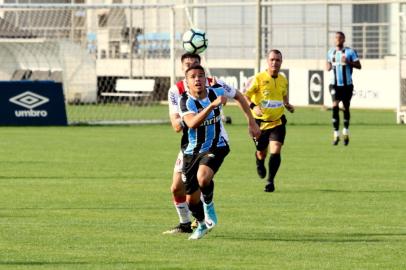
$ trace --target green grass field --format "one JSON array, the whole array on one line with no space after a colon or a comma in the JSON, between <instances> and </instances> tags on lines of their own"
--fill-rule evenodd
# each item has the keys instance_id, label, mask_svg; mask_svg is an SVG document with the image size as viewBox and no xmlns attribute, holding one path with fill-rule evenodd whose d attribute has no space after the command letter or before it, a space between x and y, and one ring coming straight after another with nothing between
<instances>
[{"instance_id":1,"label":"green grass field","mask_svg":"<svg viewBox=\"0 0 406 270\"><path fill-rule=\"evenodd\" d=\"M171 200L170 187L172 170L178 149L179 135L174 133L168 125L139 126L53 127L1 127L0 148L0 269L330 269L406 269L406 126L396 126L394 112L353 110L350 145L333 147L331 143L330 111L298 108L296 114L288 115L288 133L282 156L283 161L276 180L276 193L268 194L263 192L264 182L256 176L253 156L254 146L248 137L242 114L230 106L225 112L233 117L234 123L227 127L231 142L231 152L216 177L215 201L220 224L209 234L199 241L187 241L187 235L169 236L161 233L178 222Z\"/></svg>"}]
</instances>

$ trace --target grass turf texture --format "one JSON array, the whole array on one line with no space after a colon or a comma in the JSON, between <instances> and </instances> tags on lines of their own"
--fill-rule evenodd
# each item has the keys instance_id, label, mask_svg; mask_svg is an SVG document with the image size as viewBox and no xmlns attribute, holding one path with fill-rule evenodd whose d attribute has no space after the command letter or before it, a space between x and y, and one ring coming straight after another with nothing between
<instances>
[{"instance_id":1,"label":"grass turf texture","mask_svg":"<svg viewBox=\"0 0 406 270\"><path fill-rule=\"evenodd\" d=\"M231 140L231 152L216 177L215 202L220 224L201 241L187 241L187 235L169 236L160 233L177 223L177 219L169 190L173 165L178 149L179 135L174 133L168 125L136 126L1 128L0 161L0 269L405 269L406 231L405 207L406 203L406 127L394 125L394 112L352 110L351 143L348 147L331 145L330 111L298 108L295 114L288 114L288 133L282 156L283 161L276 180L276 193L270 194L262 192L265 183L256 176L253 154L254 147L248 136L243 117L237 108L228 107L225 113L233 117L233 125L226 127Z\"/></svg>"}]
</instances>

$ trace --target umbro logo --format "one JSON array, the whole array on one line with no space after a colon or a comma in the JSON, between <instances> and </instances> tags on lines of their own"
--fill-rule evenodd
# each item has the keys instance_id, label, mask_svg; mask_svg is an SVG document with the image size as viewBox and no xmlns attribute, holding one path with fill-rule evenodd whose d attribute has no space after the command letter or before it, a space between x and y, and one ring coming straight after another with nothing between
<instances>
[{"instance_id":1,"label":"umbro logo","mask_svg":"<svg viewBox=\"0 0 406 270\"><path fill-rule=\"evenodd\" d=\"M31 110L35 108L48 102L49 102L49 98L34 93L29 91L20 94L9 99L9 101L20 106Z\"/></svg>"}]
</instances>

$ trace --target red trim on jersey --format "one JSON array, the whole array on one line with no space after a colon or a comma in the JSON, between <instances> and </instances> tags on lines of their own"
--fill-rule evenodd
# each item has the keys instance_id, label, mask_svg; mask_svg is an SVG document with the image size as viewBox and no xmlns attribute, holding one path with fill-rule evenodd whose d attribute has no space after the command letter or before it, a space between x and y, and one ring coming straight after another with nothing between
<instances>
[{"instance_id":1,"label":"red trim on jersey","mask_svg":"<svg viewBox=\"0 0 406 270\"><path fill-rule=\"evenodd\" d=\"M183 80L179 81L176 83L176 85L178 89L179 94L181 95L185 92L184 83L183 85Z\"/></svg>"}]
</instances>

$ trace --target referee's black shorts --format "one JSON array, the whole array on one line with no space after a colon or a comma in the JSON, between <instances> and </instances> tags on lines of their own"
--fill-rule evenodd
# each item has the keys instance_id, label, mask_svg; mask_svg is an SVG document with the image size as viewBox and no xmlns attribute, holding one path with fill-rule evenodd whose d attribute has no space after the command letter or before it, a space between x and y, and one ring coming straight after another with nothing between
<instances>
[{"instance_id":1,"label":"referee's black shorts","mask_svg":"<svg viewBox=\"0 0 406 270\"><path fill-rule=\"evenodd\" d=\"M183 157L182 180L185 185L186 194L191 194L199 189L199 184L197 178L197 173L200 165L205 165L212 169L215 174L218 170L226 157L230 151L228 145L223 147L219 147L212 151L202 153L193 155L184 155Z\"/></svg>"},{"instance_id":2,"label":"referee's black shorts","mask_svg":"<svg viewBox=\"0 0 406 270\"><path fill-rule=\"evenodd\" d=\"M343 86L337 86L330 84L329 87L330 92L333 101L337 101L350 102L352 98L353 94L353 90L354 88L352 84L351 85Z\"/></svg>"},{"instance_id":3,"label":"referee's black shorts","mask_svg":"<svg viewBox=\"0 0 406 270\"><path fill-rule=\"evenodd\" d=\"M287 121L285 115L282 115L281 119L282 123L282 124L270 129L262 130L261 129L261 134L259 138L257 139L254 138L254 142L256 146L257 151L261 151L266 150L268 146L270 141L277 141L283 144L286 136L286 125ZM261 121L257 119L257 124L260 126Z\"/></svg>"}]
</instances>

